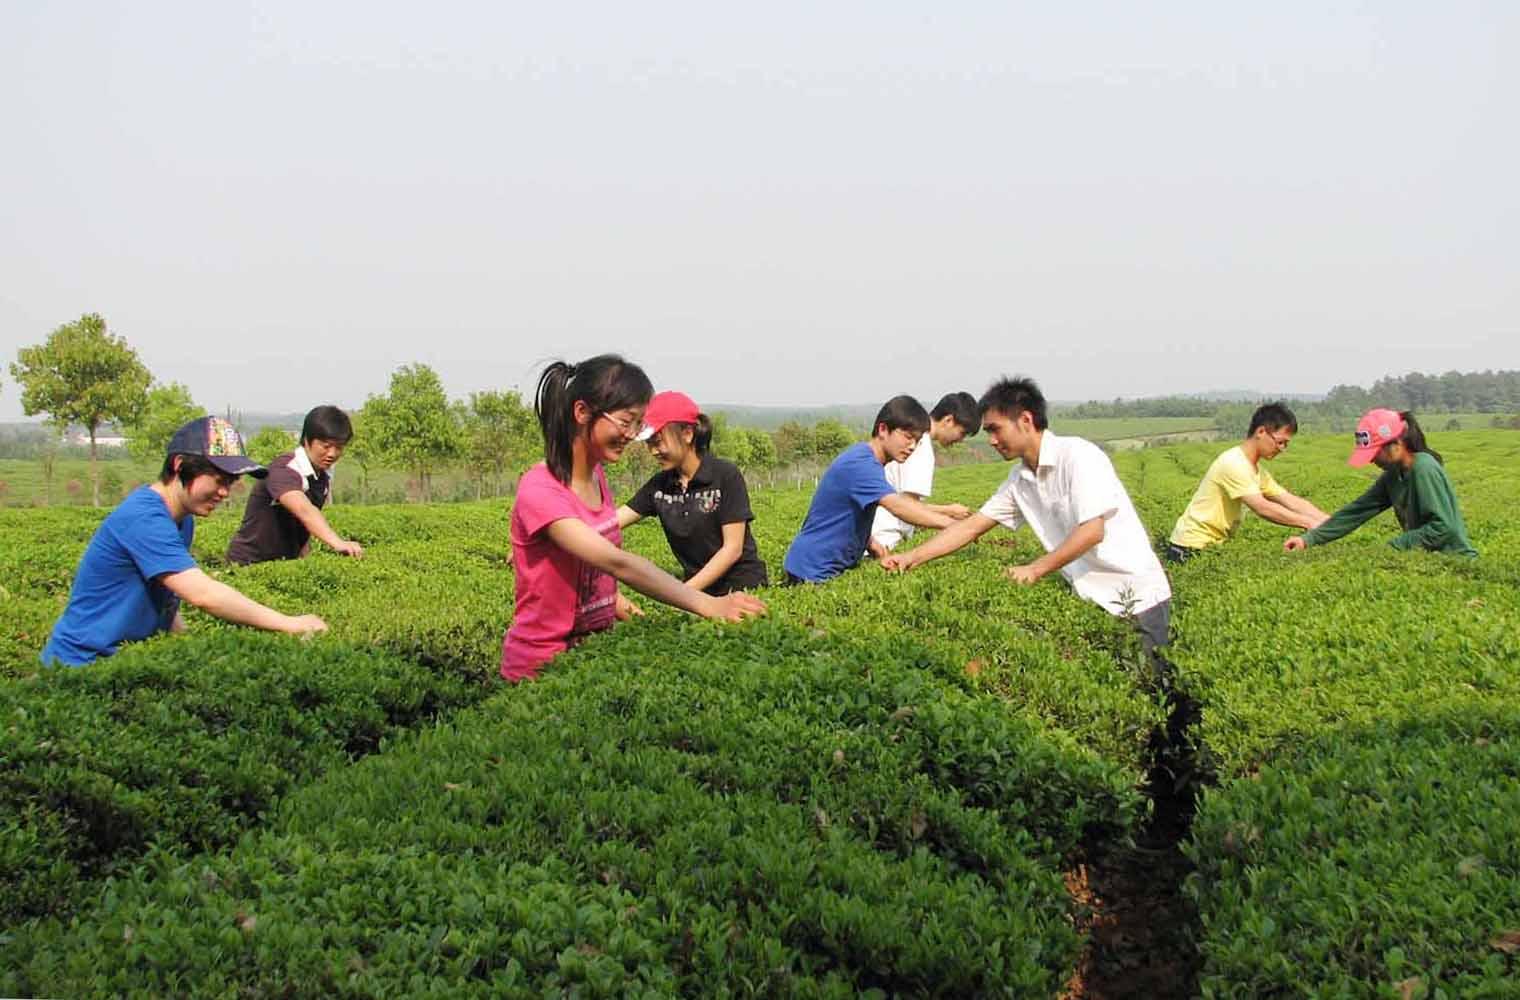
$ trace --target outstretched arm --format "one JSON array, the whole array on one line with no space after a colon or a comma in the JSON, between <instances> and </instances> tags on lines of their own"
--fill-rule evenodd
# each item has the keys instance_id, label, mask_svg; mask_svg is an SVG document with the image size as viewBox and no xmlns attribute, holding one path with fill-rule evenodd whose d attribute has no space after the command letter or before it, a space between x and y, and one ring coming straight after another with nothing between
<instances>
[{"instance_id":1,"label":"outstretched arm","mask_svg":"<svg viewBox=\"0 0 1520 1000\"><path fill-rule=\"evenodd\" d=\"M554 543L577 558L612 576L648 597L703 617L736 621L765 611L764 603L741 591L719 598L712 597L681 582L648 560L614 545L585 523L575 518L563 518L553 522L545 529Z\"/></svg>"},{"instance_id":2,"label":"outstretched arm","mask_svg":"<svg viewBox=\"0 0 1520 1000\"><path fill-rule=\"evenodd\" d=\"M720 548L699 571L686 581L686 585L697 590L705 590L723 577L742 555L745 534L746 522L740 521L721 525L722 541Z\"/></svg>"},{"instance_id":3,"label":"outstretched arm","mask_svg":"<svg viewBox=\"0 0 1520 1000\"><path fill-rule=\"evenodd\" d=\"M1058 571L1093 548L1102 541L1106 533L1105 519L1101 516L1092 518L1077 525L1062 543L1042 557L1024 565L1011 567L1006 571L1008 576L1018 583L1031 584L1052 572Z\"/></svg>"},{"instance_id":4,"label":"outstretched arm","mask_svg":"<svg viewBox=\"0 0 1520 1000\"><path fill-rule=\"evenodd\" d=\"M618 525L620 529L624 529L641 519L642 515L629 506L625 504L618 507L617 513Z\"/></svg>"},{"instance_id":5,"label":"outstretched arm","mask_svg":"<svg viewBox=\"0 0 1520 1000\"><path fill-rule=\"evenodd\" d=\"M895 493L885 497L879 502L881 507L900 519L916 526L930 528L945 528L956 522L950 515L935 512L930 506L908 494Z\"/></svg>"},{"instance_id":6,"label":"outstretched arm","mask_svg":"<svg viewBox=\"0 0 1520 1000\"><path fill-rule=\"evenodd\" d=\"M278 496L277 501L286 509L314 536L340 554L361 558L364 550L359 543L343 539L331 527L320 509L316 507L301 490L290 490Z\"/></svg>"},{"instance_id":7,"label":"outstretched arm","mask_svg":"<svg viewBox=\"0 0 1520 1000\"><path fill-rule=\"evenodd\" d=\"M974 513L964 519L954 522L925 543L904 553L889 555L881 560L882 567L889 571L906 571L924 563L951 553L974 541L997 525L997 521L980 513Z\"/></svg>"},{"instance_id":8,"label":"outstretched arm","mask_svg":"<svg viewBox=\"0 0 1520 1000\"><path fill-rule=\"evenodd\" d=\"M211 577L197 567L163 576L161 580L165 587L182 599L206 612L229 622L268 630L295 634L325 631L328 625L317 615L289 616L252 600L230 586Z\"/></svg>"},{"instance_id":9,"label":"outstretched arm","mask_svg":"<svg viewBox=\"0 0 1520 1000\"><path fill-rule=\"evenodd\" d=\"M1258 493L1240 497L1243 503L1261 517L1273 523L1308 530L1318 526L1323 519L1300 513L1282 502L1282 494L1270 498Z\"/></svg>"}]
</instances>

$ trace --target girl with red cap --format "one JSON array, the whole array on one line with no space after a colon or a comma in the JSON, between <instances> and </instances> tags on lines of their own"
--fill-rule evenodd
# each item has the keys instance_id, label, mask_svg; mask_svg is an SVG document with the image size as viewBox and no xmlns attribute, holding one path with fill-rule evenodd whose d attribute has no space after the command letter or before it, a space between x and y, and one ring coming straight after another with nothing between
<instances>
[{"instance_id":1,"label":"girl with red cap","mask_svg":"<svg viewBox=\"0 0 1520 1000\"><path fill-rule=\"evenodd\" d=\"M1469 540L1451 482L1437 453L1430 448L1412 413L1375 408L1362 416L1355 433L1356 444L1348 463L1356 468L1374 462L1383 473L1359 498L1341 508L1315 529L1284 541L1285 551L1296 551L1340 538L1392 506L1403 532L1390 542L1397 549L1421 548L1473 557L1478 554Z\"/></svg>"},{"instance_id":2,"label":"girl with red cap","mask_svg":"<svg viewBox=\"0 0 1520 1000\"><path fill-rule=\"evenodd\" d=\"M619 526L625 528L643 517L657 515L674 554L681 565L687 585L715 596L766 585L768 574L758 555L749 523L753 518L744 476L733 463L709 454L713 426L691 398L683 393L666 391L654 396L644 414L644 426L637 438L646 442L661 468L618 513Z\"/></svg>"}]
</instances>

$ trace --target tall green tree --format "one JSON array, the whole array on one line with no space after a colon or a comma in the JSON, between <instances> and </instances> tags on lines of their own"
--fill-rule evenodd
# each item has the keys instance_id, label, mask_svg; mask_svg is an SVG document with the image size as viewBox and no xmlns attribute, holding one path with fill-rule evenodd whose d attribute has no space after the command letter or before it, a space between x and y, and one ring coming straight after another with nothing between
<instances>
[{"instance_id":1,"label":"tall green tree","mask_svg":"<svg viewBox=\"0 0 1520 1000\"><path fill-rule=\"evenodd\" d=\"M92 502L100 506L97 431L107 421L129 424L138 419L152 376L125 339L109 334L102 316L88 313L75 322L57 327L43 344L22 348L10 368L11 375L22 387L22 405L26 415L45 413L61 428L73 423L83 426L89 434Z\"/></svg>"},{"instance_id":2,"label":"tall green tree","mask_svg":"<svg viewBox=\"0 0 1520 1000\"><path fill-rule=\"evenodd\" d=\"M288 429L273 425L265 425L245 445L248 456L266 467L274 458L293 449L296 443L297 434Z\"/></svg>"},{"instance_id":3,"label":"tall green tree","mask_svg":"<svg viewBox=\"0 0 1520 1000\"><path fill-rule=\"evenodd\" d=\"M859 439L858 435L848 427L835 418L825 418L817 423L813 429L814 445L817 456L822 459L829 460Z\"/></svg>"},{"instance_id":4,"label":"tall green tree","mask_svg":"<svg viewBox=\"0 0 1520 1000\"><path fill-rule=\"evenodd\" d=\"M143 405L136 418L125 425L128 451L135 460L144 461L163 458L169 441L179 428L190 421L204 415L206 411L195 403L187 387L175 381L166 385L157 385L147 391Z\"/></svg>"},{"instance_id":5,"label":"tall green tree","mask_svg":"<svg viewBox=\"0 0 1520 1000\"><path fill-rule=\"evenodd\" d=\"M451 407L439 377L431 367L419 363L400 367L394 372L386 396L369 396L364 408L366 430L378 450L390 461L407 470L416 478L423 502L430 501L432 472L436 466L456 459L462 452L462 437L456 411Z\"/></svg>"},{"instance_id":6,"label":"tall green tree","mask_svg":"<svg viewBox=\"0 0 1520 1000\"><path fill-rule=\"evenodd\" d=\"M471 393L467 404L460 404L459 413L464 435L464 455L471 478L477 485L477 497L488 484L492 495L499 495L503 483L528 466L542 453L541 432L535 415L517 391L484 391Z\"/></svg>"}]
</instances>

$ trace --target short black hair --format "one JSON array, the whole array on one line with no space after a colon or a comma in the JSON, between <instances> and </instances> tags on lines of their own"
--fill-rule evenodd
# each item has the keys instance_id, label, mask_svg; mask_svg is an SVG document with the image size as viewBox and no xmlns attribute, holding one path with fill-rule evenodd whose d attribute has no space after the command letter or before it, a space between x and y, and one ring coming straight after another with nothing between
<instances>
[{"instance_id":1,"label":"short black hair","mask_svg":"<svg viewBox=\"0 0 1520 1000\"><path fill-rule=\"evenodd\" d=\"M935 422L950 415L968 436L975 435L980 428L980 415L976 399L967 392L962 391L945 394L929 413Z\"/></svg>"},{"instance_id":2,"label":"short black hair","mask_svg":"<svg viewBox=\"0 0 1520 1000\"><path fill-rule=\"evenodd\" d=\"M1020 413L1029 412L1036 430L1047 430L1047 406L1045 398L1033 379L1025 377L1010 378L1005 376L990 387L982 396L977 405L982 416L994 409L1012 418L1017 418Z\"/></svg>"},{"instance_id":3,"label":"short black hair","mask_svg":"<svg viewBox=\"0 0 1520 1000\"><path fill-rule=\"evenodd\" d=\"M211 474L219 476L228 475L212 463L209 458L202 455L175 453L170 453L166 457L160 473L159 480L162 484L168 484L177 476L182 485L188 488L192 481L200 475ZM179 468L175 469L174 462L176 458L182 459Z\"/></svg>"},{"instance_id":4,"label":"short black hair","mask_svg":"<svg viewBox=\"0 0 1520 1000\"><path fill-rule=\"evenodd\" d=\"M1296 435L1298 426L1295 414L1281 401L1261 405L1253 412L1246 436L1253 436L1257 429L1264 428L1271 431L1285 428Z\"/></svg>"},{"instance_id":5,"label":"short black hair","mask_svg":"<svg viewBox=\"0 0 1520 1000\"><path fill-rule=\"evenodd\" d=\"M872 425L872 435L884 424L889 431L902 429L911 430L920 435L926 433L930 426L930 418L928 413L914 397L907 395L898 395L888 400L880 409Z\"/></svg>"},{"instance_id":6,"label":"short black hair","mask_svg":"<svg viewBox=\"0 0 1520 1000\"><path fill-rule=\"evenodd\" d=\"M322 405L314 408L306 415L301 430L300 441L303 445L314 439L331 441L345 446L353 436L352 424L348 415L339 407L331 405Z\"/></svg>"}]
</instances>

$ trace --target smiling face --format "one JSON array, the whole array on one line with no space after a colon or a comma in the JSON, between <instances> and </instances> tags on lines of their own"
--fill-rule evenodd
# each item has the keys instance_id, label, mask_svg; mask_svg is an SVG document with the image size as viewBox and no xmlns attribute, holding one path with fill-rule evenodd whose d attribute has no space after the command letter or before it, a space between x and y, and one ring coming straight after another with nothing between
<instances>
[{"instance_id":1,"label":"smiling face","mask_svg":"<svg viewBox=\"0 0 1520 1000\"><path fill-rule=\"evenodd\" d=\"M646 441L648 448L662 469L667 471L681 466L690 452L695 430L689 425L682 425L675 423L668 423Z\"/></svg>"},{"instance_id":2,"label":"smiling face","mask_svg":"<svg viewBox=\"0 0 1520 1000\"><path fill-rule=\"evenodd\" d=\"M311 438L304 443L304 448L314 467L320 471L329 471L343 455L347 443L324 438Z\"/></svg>"},{"instance_id":3,"label":"smiling face","mask_svg":"<svg viewBox=\"0 0 1520 1000\"><path fill-rule=\"evenodd\" d=\"M887 461L905 462L916 448L922 434L910 428L898 428L889 430L883 422L876 427L875 437Z\"/></svg>"},{"instance_id":4,"label":"smiling face","mask_svg":"<svg viewBox=\"0 0 1520 1000\"><path fill-rule=\"evenodd\" d=\"M599 413L595 412L583 401L576 401L574 413L587 447L587 456L590 462L616 462L622 455L624 450L642 428L644 406L630 406Z\"/></svg>"},{"instance_id":5,"label":"smiling face","mask_svg":"<svg viewBox=\"0 0 1520 1000\"><path fill-rule=\"evenodd\" d=\"M193 478L188 486L180 485L183 492L183 506L186 511L196 516L203 517L208 516L229 496L232 485L236 482L237 477L224 473L204 473Z\"/></svg>"},{"instance_id":6,"label":"smiling face","mask_svg":"<svg viewBox=\"0 0 1520 1000\"><path fill-rule=\"evenodd\" d=\"M983 416L982 427L988 438L989 442L1002 458L1011 461L1037 452L1040 431L1035 428L1033 418L1029 410L1021 411L1017 417L1012 417L1000 410L988 409Z\"/></svg>"}]
</instances>

